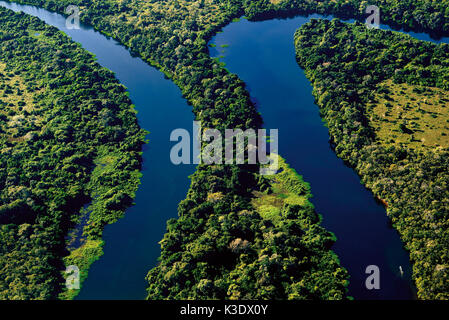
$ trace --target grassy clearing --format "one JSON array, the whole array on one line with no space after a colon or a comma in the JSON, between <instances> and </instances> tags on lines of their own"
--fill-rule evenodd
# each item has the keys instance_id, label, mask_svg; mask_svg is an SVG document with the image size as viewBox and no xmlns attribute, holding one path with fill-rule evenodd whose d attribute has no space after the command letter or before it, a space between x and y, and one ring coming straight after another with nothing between
<instances>
[{"instance_id":1,"label":"grassy clearing","mask_svg":"<svg viewBox=\"0 0 449 320\"><path fill-rule=\"evenodd\" d=\"M370 124L375 130L379 141L383 144L401 144L409 148L417 150L428 151L434 148L449 148L449 92L438 88L432 88L402 84L396 84L391 80L381 82L381 88L376 95L375 104L369 107L370 119Z\"/></svg>"},{"instance_id":2,"label":"grassy clearing","mask_svg":"<svg viewBox=\"0 0 449 320\"><path fill-rule=\"evenodd\" d=\"M40 126L41 119L37 115L32 114L34 103L33 103L36 92L28 89L25 81L21 76L7 70L6 64L0 62L0 136L2 133L7 141L12 143L26 140L31 136L24 133L30 131L25 128Z\"/></svg>"},{"instance_id":3,"label":"grassy clearing","mask_svg":"<svg viewBox=\"0 0 449 320\"><path fill-rule=\"evenodd\" d=\"M279 157L279 171L275 175L267 176L271 187L269 192L254 192L255 197L253 198L252 203L256 210L265 219L272 220L275 225L281 220L282 210L285 205L299 205L303 207L312 205L308 200L311 196L310 191L310 187L297 172L286 164L285 160Z\"/></svg>"}]
</instances>

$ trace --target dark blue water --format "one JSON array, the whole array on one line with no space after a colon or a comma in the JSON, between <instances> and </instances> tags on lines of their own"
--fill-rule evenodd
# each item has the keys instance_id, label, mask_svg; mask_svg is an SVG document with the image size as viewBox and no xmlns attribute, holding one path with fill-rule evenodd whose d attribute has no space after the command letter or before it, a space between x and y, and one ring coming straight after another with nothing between
<instances>
[{"instance_id":1,"label":"dark blue water","mask_svg":"<svg viewBox=\"0 0 449 320\"><path fill-rule=\"evenodd\" d=\"M68 30L65 25L65 18L58 14L34 7L6 3L0 0L0 5L15 10L20 10L39 18L63 31L87 50L95 54L100 64L114 72L121 83L127 87L131 98L138 111L138 119L141 127L151 132L148 136L149 144L144 147L143 177L135 199L136 205L127 210L125 217L114 224L106 226L103 238L105 242L104 255L92 265L87 279L84 283L78 299L143 299L146 295L146 286L145 277L150 268L154 267L160 254L159 242L165 232L167 219L177 216L177 207L180 201L185 198L190 182L188 176L194 172L196 166L190 165L175 166L170 161L170 149L175 143L169 141L171 131L177 128L192 128L193 114L190 107L182 97L180 90L175 84L164 78L163 74L140 59L132 57L126 48L89 27L82 25L80 30Z\"/></svg>"},{"instance_id":2,"label":"dark blue water","mask_svg":"<svg viewBox=\"0 0 449 320\"><path fill-rule=\"evenodd\" d=\"M412 299L413 293L410 277L411 272L407 254L403 248L398 235L389 225L384 208L374 201L371 193L362 186L353 170L345 166L329 147L327 128L323 125L311 93L312 87L296 63L293 42L293 32L310 18L298 17L293 19L250 22L244 20L230 24L211 41L218 46L210 51L213 56L223 55L228 68L246 82L253 99L257 101L267 128L279 128L280 154L312 185L313 203L324 218L323 225L338 236L338 241L333 248L351 275L350 292L356 299ZM159 72L138 58L133 58L123 46L88 27L82 25L80 30L68 30L65 26L65 18L58 14L34 7L12 4L0 1L0 5L34 15L65 32L86 49L96 55L99 63L115 72L117 77L127 88L136 107L140 125L151 132L149 136L150 142L144 149L144 163L142 183L135 199L136 205L127 211L125 217L118 222L105 228L104 236L105 244L103 257L93 264L78 299L142 299L145 295L146 284L144 278L148 270L156 265L160 250L158 243L162 238L167 220L176 216L177 205L185 196L189 184L188 175L194 172L194 166L173 166L169 160L169 151L173 143L168 142L170 133L175 128L191 128L193 118L191 110L182 97L179 89ZM380 268L381 290L368 291L365 287L365 267L375 264ZM422 40L431 40L426 34L409 33ZM400 277L399 266L403 268L405 275ZM220 48L225 43L230 48Z\"/></svg>"}]
</instances>

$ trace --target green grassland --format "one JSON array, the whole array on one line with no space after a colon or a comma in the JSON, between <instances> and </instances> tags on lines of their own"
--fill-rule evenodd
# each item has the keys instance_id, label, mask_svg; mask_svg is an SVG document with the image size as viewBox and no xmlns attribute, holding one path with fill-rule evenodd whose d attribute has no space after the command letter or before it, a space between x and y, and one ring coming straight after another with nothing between
<instances>
[{"instance_id":1,"label":"green grassland","mask_svg":"<svg viewBox=\"0 0 449 320\"><path fill-rule=\"evenodd\" d=\"M305 183L301 176L297 174L295 170L291 168L286 164L284 159L280 158L279 169L278 173L266 177L269 181L271 189L271 192L265 192L255 191L252 203L256 211L260 214L262 218L270 220L275 224L279 223L282 219L282 213L284 206L297 205L302 207L313 206L308 200L311 197L309 184Z\"/></svg>"},{"instance_id":2,"label":"green grassland","mask_svg":"<svg viewBox=\"0 0 449 320\"><path fill-rule=\"evenodd\" d=\"M406 84L395 84L391 79L379 84L381 88L382 94L378 94L375 99L378 103L368 106L368 116L370 119L370 124L374 129L379 140L387 145L390 144L399 144L418 151L432 151L435 149L449 149L449 92L438 88L419 86Z\"/></svg>"}]
</instances>

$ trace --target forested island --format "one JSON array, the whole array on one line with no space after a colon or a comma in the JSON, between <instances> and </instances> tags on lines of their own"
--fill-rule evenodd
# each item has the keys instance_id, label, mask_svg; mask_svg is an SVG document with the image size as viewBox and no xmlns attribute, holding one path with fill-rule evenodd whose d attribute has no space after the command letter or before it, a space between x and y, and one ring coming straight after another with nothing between
<instances>
[{"instance_id":1,"label":"forested island","mask_svg":"<svg viewBox=\"0 0 449 320\"><path fill-rule=\"evenodd\" d=\"M149 272L147 279L149 283L148 299L292 299L337 300L346 299L347 271L341 267L335 254L329 250L335 240L334 236L319 225L321 220L308 200L311 196L309 185L281 159L280 172L275 175L262 178L257 184L254 180L254 190L247 189L252 177L234 176L233 185L216 176L224 176L224 170L236 170L232 168L211 168L210 172L198 171L192 178L192 186L187 197L179 206L179 218L168 221L168 231L161 242L162 251L160 264Z\"/></svg>"},{"instance_id":2,"label":"forested island","mask_svg":"<svg viewBox=\"0 0 449 320\"><path fill-rule=\"evenodd\" d=\"M138 126L134 109L125 89L116 79L112 73L99 65L94 57L55 28L47 26L39 19L0 8L0 142L1 146L0 163L0 299L51 299L72 297L76 292L66 290L64 278L66 265L78 265L82 279L87 276L87 270L91 263L102 254L102 232L104 226L117 220L131 203L139 183L141 148L146 134ZM68 247L68 232L79 224L81 219L80 210L89 203L87 223L77 226L84 229L83 239L79 239L79 245Z\"/></svg>"},{"instance_id":3,"label":"forested island","mask_svg":"<svg viewBox=\"0 0 449 320\"><path fill-rule=\"evenodd\" d=\"M423 299L448 299L449 285L449 202L449 171L449 141L447 137L449 130L448 96L449 84L449 46L445 44L438 45L414 39L410 36L395 32L369 29L361 23L348 24L335 20L313 20L302 27L294 34L298 62L314 86L314 94L322 116L326 121L336 153L358 172L363 182L384 204L395 228L399 231L411 258L419 297Z\"/></svg>"},{"instance_id":4,"label":"forested island","mask_svg":"<svg viewBox=\"0 0 449 320\"><path fill-rule=\"evenodd\" d=\"M319 226L319 220L308 202L309 192L306 187L293 190L286 184L279 190L277 186L283 178L278 176L272 181L257 174L258 168L254 166L199 166L186 199L179 206L179 219L169 221L167 234L162 241L161 264L149 272L149 298L246 298L337 299L344 298L347 275L329 250L334 238ZM193 0L159 1L115 0L101 1L79 0L20 0L19 3L32 4L62 13L68 5L80 5L81 20L128 46L133 52L162 71L179 86L192 107L196 118L209 128L260 128L262 120L250 98L244 84L236 75L230 74L220 62L210 58L207 46L208 40L225 25L244 15L250 19L263 19L313 13L332 14L337 16L364 19L367 1L309 1ZM415 263L415 279L418 285L420 298L445 298L448 291L444 276L432 276L446 274L447 254L447 237L443 230L447 220L439 208L445 203L434 203L433 189L427 182L426 197L423 191L406 191L422 201L422 207L409 208L411 202L403 203L404 209L398 203L405 188L385 180L379 190L386 186L395 192L379 192L368 180L369 175L362 174L363 181L388 204L389 213L402 235ZM382 21L400 27L446 34L449 28L445 1L391 1L371 2L382 9ZM120 187L104 194L117 200L108 208L117 209L110 220L104 221L109 215L98 214L99 222L92 225L91 238L100 241L98 231L104 223L113 221L131 201L132 191L116 198L117 190L135 190L138 182L138 152L143 136L136 126L132 142L124 152L131 152L137 158L117 165L94 167L110 169L114 175L116 168L127 170L128 177L123 180L127 188ZM411 167L425 159L429 162L412 179L428 179L427 175L444 178L443 158L438 154L407 150L403 152L378 153L388 159L376 158L377 164L364 169L383 174L382 162L407 160ZM333 122L328 120L331 135L334 139L337 153L346 160L358 148L356 155L368 150L365 145L373 146L375 136L358 108L355 116L361 118L353 135L345 131L338 136L332 127ZM310 51L309 61L299 63L312 73L314 65L326 52L315 55ZM426 219L410 215L400 220L404 212L420 208L431 211ZM294 198L294 205L272 198L279 192L279 198ZM385 88L395 84L390 77L381 79ZM353 119L353 110L349 99L347 117ZM412 173L398 166L397 176ZM406 122L401 129L401 135L412 129ZM374 144L378 148L395 148L395 144L388 142L388 146ZM431 74L419 80L432 79L434 70L424 70ZM94 253L101 244L91 242ZM442 232L427 234L430 227ZM374 150L363 157L377 157ZM380 92L377 100L382 101L387 98ZM360 171L355 157L353 166ZM91 177L99 177L92 168ZM305 186L301 180L296 180L298 186ZM51 294L55 294L59 287L55 285ZM423 230L409 224L423 225ZM409 74L398 71L405 79ZM371 68L376 71L377 59ZM358 94L357 89L350 92L354 96ZM415 249L410 246L414 243L420 246ZM341 92L343 100L348 92ZM331 99L328 92L323 99ZM440 82L431 85L437 88ZM410 241L420 237L421 241ZM357 68L354 62L351 70ZM405 92L414 88L404 88ZM348 139L355 139L343 144ZM428 244L423 239L431 240Z\"/></svg>"}]
</instances>

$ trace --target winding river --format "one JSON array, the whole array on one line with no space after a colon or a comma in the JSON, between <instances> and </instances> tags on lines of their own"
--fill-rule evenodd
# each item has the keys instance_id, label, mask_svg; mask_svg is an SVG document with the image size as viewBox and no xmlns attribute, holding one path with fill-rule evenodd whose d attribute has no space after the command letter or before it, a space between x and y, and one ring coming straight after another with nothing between
<instances>
[{"instance_id":1,"label":"winding river","mask_svg":"<svg viewBox=\"0 0 449 320\"><path fill-rule=\"evenodd\" d=\"M414 299L414 291L411 279L411 268L407 254L396 231L391 228L383 206L376 202L371 193L361 185L358 176L337 157L330 147L327 128L323 125L313 98L311 85L296 62L293 41L294 31L315 16L252 22L243 19L227 26L210 41L217 46L210 49L212 57L218 57L227 64L227 68L247 83L250 94L258 106L267 128L279 128L280 154L311 184L313 196L312 200L318 212L323 215L323 226L336 234L338 240L333 248L351 275L349 294L358 299ZM114 40L106 37L89 26L81 25L80 29L68 30L62 15L39 8L0 1L1 6L33 15L58 28L95 55L101 65L115 72L116 76L127 88L138 112L138 119L141 126L150 131L150 143L144 147L143 179L135 200L136 205L127 210L125 217L116 223L106 227L104 233L104 255L92 265L89 274L77 299L141 299L145 297L146 282L144 278L148 270L156 265L160 250L158 243L164 234L167 219L176 217L178 203L185 197L189 184L188 176L196 170L193 165L176 166L170 163L169 151L172 144L169 140L170 132L177 128L191 128L193 119L191 108L182 97L179 88L170 81L164 78L163 74L138 58L132 57L127 49ZM367 290L365 286L365 270L368 265L377 265L380 270L381 290ZM426 34L408 33L415 37L424 40L431 40ZM399 266L405 272L401 277Z\"/></svg>"}]
</instances>

